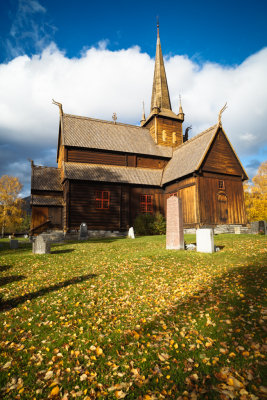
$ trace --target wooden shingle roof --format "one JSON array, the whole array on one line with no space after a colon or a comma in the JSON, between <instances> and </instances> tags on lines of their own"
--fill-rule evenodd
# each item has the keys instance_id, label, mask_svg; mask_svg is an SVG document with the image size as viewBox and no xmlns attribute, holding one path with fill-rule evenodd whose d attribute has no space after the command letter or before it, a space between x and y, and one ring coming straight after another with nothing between
<instances>
[{"instance_id":1,"label":"wooden shingle roof","mask_svg":"<svg viewBox=\"0 0 267 400\"><path fill-rule=\"evenodd\" d=\"M68 162L64 162L63 165L64 174L64 178L78 180L95 181L120 183L137 184L155 186L160 186L163 171L158 169L139 168L131 167L107 166L103 165Z\"/></svg>"},{"instance_id":2,"label":"wooden shingle roof","mask_svg":"<svg viewBox=\"0 0 267 400\"><path fill-rule=\"evenodd\" d=\"M172 159L168 163L164 171L162 182L163 185L167 183L192 173L198 169L218 129L218 125L215 125L197 135L180 146L174 151Z\"/></svg>"},{"instance_id":3,"label":"wooden shingle roof","mask_svg":"<svg viewBox=\"0 0 267 400\"><path fill-rule=\"evenodd\" d=\"M143 154L170 158L172 155L172 149L165 146L156 145L152 138L148 129L132 125L117 123L89 118L71 115L67 114L63 114L62 121L62 127L61 132L63 145L84 148L88 148L115 151L127 153Z\"/></svg>"},{"instance_id":4,"label":"wooden shingle roof","mask_svg":"<svg viewBox=\"0 0 267 400\"><path fill-rule=\"evenodd\" d=\"M32 179L31 186L32 190L56 191L63 191L63 188L61 182L60 173L60 169L53 167L33 166L32 171Z\"/></svg>"},{"instance_id":5,"label":"wooden shingle roof","mask_svg":"<svg viewBox=\"0 0 267 400\"><path fill-rule=\"evenodd\" d=\"M62 206L63 204L63 200L61 197L43 196L32 195L31 200L31 205L40 206Z\"/></svg>"}]
</instances>

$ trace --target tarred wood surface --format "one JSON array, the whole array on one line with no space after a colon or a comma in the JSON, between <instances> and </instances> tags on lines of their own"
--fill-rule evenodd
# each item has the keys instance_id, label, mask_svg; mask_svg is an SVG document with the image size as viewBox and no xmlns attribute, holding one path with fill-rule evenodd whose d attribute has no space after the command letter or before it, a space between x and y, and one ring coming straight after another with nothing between
<instances>
[{"instance_id":1,"label":"tarred wood surface","mask_svg":"<svg viewBox=\"0 0 267 400\"><path fill-rule=\"evenodd\" d=\"M234 175L242 176L243 172L237 159L231 147L222 131L219 132L214 141L206 157L202 166L202 170L205 171L220 173Z\"/></svg>"}]
</instances>

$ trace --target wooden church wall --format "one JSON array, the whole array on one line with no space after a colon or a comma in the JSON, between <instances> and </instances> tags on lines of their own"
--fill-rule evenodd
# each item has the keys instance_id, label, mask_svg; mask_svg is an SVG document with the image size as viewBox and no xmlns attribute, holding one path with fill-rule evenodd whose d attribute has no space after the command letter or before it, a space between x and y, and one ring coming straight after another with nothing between
<instances>
[{"instance_id":1,"label":"wooden church wall","mask_svg":"<svg viewBox=\"0 0 267 400\"><path fill-rule=\"evenodd\" d=\"M90 163L94 164L111 165L137 167L157 169L163 169L167 163L167 160L162 158L145 156L144 155L126 154L115 152L107 152L90 150L86 149L72 148L66 148L65 153L64 160L70 162Z\"/></svg>"},{"instance_id":2,"label":"wooden church wall","mask_svg":"<svg viewBox=\"0 0 267 400\"><path fill-rule=\"evenodd\" d=\"M69 228L78 228L82 222L86 223L89 229L93 229L116 230L120 229L120 202L121 198L120 187L106 184L96 185L98 184L88 184L88 182L77 181L73 181L70 183L69 198L69 220L68 222ZM106 191L110 193L110 205L108 209L97 209L96 202L96 191Z\"/></svg>"},{"instance_id":3,"label":"wooden church wall","mask_svg":"<svg viewBox=\"0 0 267 400\"><path fill-rule=\"evenodd\" d=\"M201 224L246 224L246 216L244 207L243 190L241 178L229 177L221 175L216 177L206 175L208 176L199 177L199 192L200 218Z\"/></svg>"},{"instance_id":4,"label":"wooden church wall","mask_svg":"<svg viewBox=\"0 0 267 400\"><path fill-rule=\"evenodd\" d=\"M202 170L211 172L227 174L233 175L242 176L243 172L237 159L231 147L222 131L219 131L207 155L202 167Z\"/></svg>"},{"instance_id":5,"label":"wooden church wall","mask_svg":"<svg viewBox=\"0 0 267 400\"><path fill-rule=\"evenodd\" d=\"M153 213L159 212L164 214L164 193L162 189L141 187L131 187L128 185L116 185L101 183L92 183L81 181L71 181L69 190L66 199L70 205L64 213L64 223L66 228L73 229L78 229L81 223L85 222L89 229L118 230L125 230L132 226L135 219L140 212L140 195L151 195L153 199ZM108 191L110 195L109 209L96 209L96 193L100 191Z\"/></svg>"},{"instance_id":6,"label":"wooden church wall","mask_svg":"<svg viewBox=\"0 0 267 400\"><path fill-rule=\"evenodd\" d=\"M166 200L171 195L176 195L182 199L183 216L184 224L187 227L193 226L198 223L198 213L197 190L197 181L195 177L190 177L181 181L166 187Z\"/></svg>"}]
</instances>

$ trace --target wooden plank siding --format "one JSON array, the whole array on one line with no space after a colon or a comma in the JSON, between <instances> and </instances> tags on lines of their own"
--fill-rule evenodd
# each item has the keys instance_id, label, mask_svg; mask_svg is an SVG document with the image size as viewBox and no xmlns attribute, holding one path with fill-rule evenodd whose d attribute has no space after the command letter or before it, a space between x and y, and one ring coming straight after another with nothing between
<instances>
[{"instance_id":1,"label":"wooden plank siding","mask_svg":"<svg viewBox=\"0 0 267 400\"><path fill-rule=\"evenodd\" d=\"M31 229L33 229L38 226L45 222L49 219L51 222L51 228L58 229L62 229L62 207L50 206L33 206L32 208Z\"/></svg>"},{"instance_id":2,"label":"wooden plank siding","mask_svg":"<svg viewBox=\"0 0 267 400\"><path fill-rule=\"evenodd\" d=\"M131 187L128 185L116 185L99 183L92 183L80 181L71 181L69 193L69 214L68 229L78 229L81 223L85 222L89 229L120 230L125 230L132 226L135 219L140 212L140 195L145 194L153 195L153 213L160 212L164 215L164 192L162 189L139 187ZM110 191L110 205L109 209L96 209L96 191Z\"/></svg>"},{"instance_id":3,"label":"wooden plank siding","mask_svg":"<svg viewBox=\"0 0 267 400\"><path fill-rule=\"evenodd\" d=\"M243 185L241 179L234 179L231 177L221 175L216 178L207 176L199 177L199 192L200 214L200 220L201 224L246 224L246 218L243 195ZM224 181L224 189L219 189L219 180ZM222 217L226 209L226 218ZM225 202L220 201L224 196Z\"/></svg>"},{"instance_id":4,"label":"wooden plank siding","mask_svg":"<svg viewBox=\"0 0 267 400\"><path fill-rule=\"evenodd\" d=\"M150 129L150 134L155 142L160 145L167 146L176 147L183 143L182 123L180 121L164 118L160 117L155 117L145 126ZM174 131L176 134L176 140L177 141L173 142L173 135Z\"/></svg>"},{"instance_id":5,"label":"wooden plank siding","mask_svg":"<svg viewBox=\"0 0 267 400\"><path fill-rule=\"evenodd\" d=\"M187 227L193 226L198 223L197 200L197 187L196 185L197 181L197 177L189 177L166 187L166 202L168 197L172 194L176 195L182 199L183 216L184 226Z\"/></svg>"},{"instance_id":6,"label":"wooden plank siding","mask_svg":"<svg viewBox=\"0 0 267 400\"><path fill-rule=\"evenodd\" d=\"M136 167L162 169L166 166L168 160L162 158L128 154L105 152L94 151L92 150L67 148L66 151L67 152L66 161L71 162L90 163L94 164L123 166Z\"/></svg>"},{"instance_id":7,"label":"wooden plank siding","mask_svg":"<svg viewBox=\"0 0 267 400\"><path fill-rule=\"evenodd\" d=\"M131 227L132 226L136 217L141 213L140 206L140 199L141 195L152 195L153 197L153 214L159 212L164 215L165 215L164 195L164 190L160 189L161 188L137 187L131 187L130 192L131 195L130 200L130 209L131 213L129 222L130 222Z\"/></svg>"},{"instance_id":8,"label":"wooden plank siding","mask_svg":"<svg viewBox=\"0 0 267 400\"><path fill-rule=\"evenodd\" d=\"M227 174L232 175L242 176L243 172L241 167L234 153L223 132L219 131L206 157L202 166L202 170L211 172Z\"/></svg>"}]
</instances>

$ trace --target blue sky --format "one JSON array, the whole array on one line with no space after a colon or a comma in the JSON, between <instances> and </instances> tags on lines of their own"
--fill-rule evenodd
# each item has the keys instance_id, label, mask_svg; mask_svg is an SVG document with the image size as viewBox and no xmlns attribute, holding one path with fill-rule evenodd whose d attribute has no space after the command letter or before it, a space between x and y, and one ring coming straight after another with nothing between
<instances>
[{"instance_id":1,"label":"blue sky","mask_svg":"<svg viewBox=\"0 0 267 400\"><path fill-rule=\"evenodd\" d=\"M29 0L6 0L0 2L0 155L0 176L5 173L18 176L24 183L24 194L29 194L30 170L27 158L31 158L43 165L55 165L55 152L58 128L58 114L51 102L52 97L62 102L64 111L71 113L106 119L111 119L112 111L116 111L121 121L138 124L142 100L146 101L146 112L149 112L156 38L156 17L160 22L160 33L173 109L177 107L180 92L186 116L184 127L193 124L193 135L215 123L219 110L227 100L229 108L225 113L225 130L250 177L255 173L260 162L265 161L267 98L267 26L266 22L267 0L257 0L250 2L237 0L227 1L145 1L109 1L93 2L82 0L71 1Z\"/></svg>"}]
</instances>

